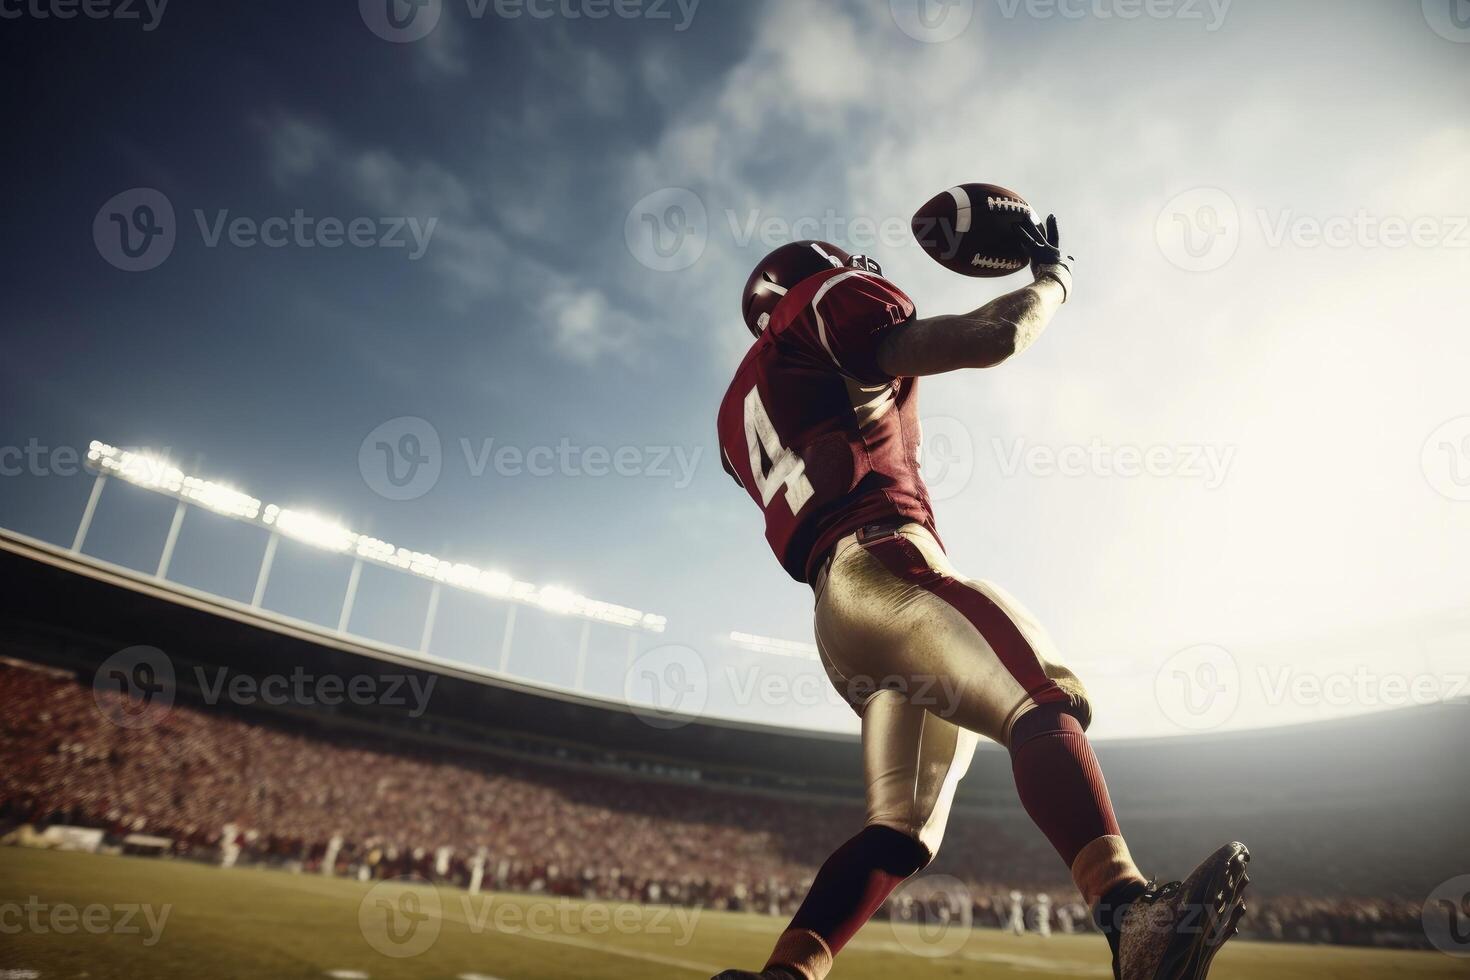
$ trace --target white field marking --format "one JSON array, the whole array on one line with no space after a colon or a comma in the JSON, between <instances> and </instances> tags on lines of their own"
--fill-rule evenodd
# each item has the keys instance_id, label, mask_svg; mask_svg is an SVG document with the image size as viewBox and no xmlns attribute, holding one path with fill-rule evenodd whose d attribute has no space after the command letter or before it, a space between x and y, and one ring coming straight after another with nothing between
<instances>
[{"instance_id":1,"label":"white field marking","mask_svg":"<svg viewBox=\"0 0 1470 980\"><path fill-rule=\"evenodd\" d=\"M41 975L39 971L24 969L7 969L5 970L0 970L0 980L37 980Z\"/></svg>"},{"instance_id":2,"label":"white field marking","mask_svg":"<svg viewBox=\"0 0 1470 980\"><path fill-rule=\"evenodd\" d=\"M1111 970L1106 966L1074 960L1051 960L1033 956L963 950L947 958L959 958L969 961L1004 966L1022 972L1046 973L1053 976L1100 977L1111 977ZM889 940L863 940L859 938L850 943L848 947L880 952L887 952L912 955L913 949L898 942Z\"/></svg>"},{"instance_id":3,"label":"white field marking","mask_svg":"<svg viewBox=\"0 0 1470 980\"><path fill-rule=\"evenodd\" d=\"M337 980L369 980L370 974L361 971L353 970L330 970L325 974Z\"/></svg>"},{"instance_id":4,"label":"white field marking","mask_svg":"<svg viewBox=\"0 0 1470 980\"><path fill-rule=\"evenodd\" d=\"M458 980L502 980L500 978L489 975L476 973L467 973L458 975Z\"/></svg>"}]
</instances>

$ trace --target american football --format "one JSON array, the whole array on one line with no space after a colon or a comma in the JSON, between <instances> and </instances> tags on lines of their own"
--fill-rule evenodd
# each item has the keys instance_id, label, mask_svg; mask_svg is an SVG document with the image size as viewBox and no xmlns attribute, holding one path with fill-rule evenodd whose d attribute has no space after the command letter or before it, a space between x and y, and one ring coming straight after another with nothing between
<instances>
[{"instance_id":1,"label":"american football","mask_svg":"<svg viewBox=\"0 0 1470 980\"><path fill-rule=\"evenodd\" d=\"M1022 196L1003 187L986 183L967 183L954 186L930 199L913 215L911 226L914 237L927 254L946 268L963 275L978 278L999 278L1016 272L1030 264L1022 244L1018 226L1039 224L1039 217Z\"/></svg>"},{"instance_id":2,"label":"american football","mask_svg":"<svg viewBox=\"0 0 1470 980\"><path fill-rule=\"evenodd\" d=\"M1469 0L254 0L0 0L7 230L0 244L0 980L1468 980L1470 963L1470 240Z\"/></svg>"}]
</instances>

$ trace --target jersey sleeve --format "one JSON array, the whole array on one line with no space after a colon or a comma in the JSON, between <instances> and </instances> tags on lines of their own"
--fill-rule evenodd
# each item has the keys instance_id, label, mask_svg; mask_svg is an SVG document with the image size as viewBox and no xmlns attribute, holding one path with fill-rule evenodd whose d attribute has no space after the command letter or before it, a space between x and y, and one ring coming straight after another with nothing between
<instances>
[{"instance_id":1,"label":"jersey sleeve","mask_svg":"<svg viewBox=\"0 0 1470 980\"><path fill-rule=\"evenodd\" d=\"M877 348L884 336L893 328L906 322L914 316L915 308L908 296L887 280L868 273L854 271L825 282L813 299L812 306L819 340L826 353L842 372L863 383L880 384L893 379L877 365Z\"/></svg>"}]
</instances>

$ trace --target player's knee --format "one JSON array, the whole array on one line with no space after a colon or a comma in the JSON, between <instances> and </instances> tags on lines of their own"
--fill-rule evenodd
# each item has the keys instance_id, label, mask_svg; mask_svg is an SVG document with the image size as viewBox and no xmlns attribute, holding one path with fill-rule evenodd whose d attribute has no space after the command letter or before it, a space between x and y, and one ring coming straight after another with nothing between
<instances>
[{"instance_id":1,"label":"player's knee","mask_svg":"<svg viewBox=\"0 0 1470 980\"><path fill-rule=\"evenodd\" d=\"M1009 730L1006 746L1013 755L1023 746L1034 739L1049 735L1068 734L1083 735L1092 719L1084 690L1079 697L1067 696L1044 699L1016 717ZM1065 692L1058 684L1056 690Z\"/></svg>"},{"instance_id":2,"label":"player's knee","mask_svg":"<svg viewBox=\"0 0 1470 980\"><path fill-rule=\"evenodd\" d=\"M895 853L904 856L913 867L908 873L915 873L930 864L937 855L946 832L949 816L949 805L946 797L932 801L931 806L921 806L916 799L905 806L882 813L870 813L867 826L885 828L904 841L893 843Z\"/></svg>"},{"instance_id":3,"label":"player's knee","mask_svg":"<svg viewBox=\"0 0 1470 980\"><path fill-rule=\"evenodd\" d=\"M1041 717L1033 718L1031 724L1035 725L1043 718L1058 711L1074 719L1084 733L1090 727L1093 717L1091 702L1085 685L1069 668L1048 662L1044 667L1048 682L1043 688L1033 693L1030 699L1035 703L1012 722L1011 735L1008 744L1014 745L1016 729L1024 718L1046 708Z\"/></svg>"},{"instance_id":4,"label":"player's knee","mask_svg":"<svg viewBox=\"0 0 1470 980\"><path fill-rule=\"evenodd\" d=\"M861 837L865 839L877 865L895 876L907 877L918 872L931 863L937 853L942 828L937 836L926 833L926 828L906 823L900 826L870 823L865 827Z\"/></svg>"}]
</instances>

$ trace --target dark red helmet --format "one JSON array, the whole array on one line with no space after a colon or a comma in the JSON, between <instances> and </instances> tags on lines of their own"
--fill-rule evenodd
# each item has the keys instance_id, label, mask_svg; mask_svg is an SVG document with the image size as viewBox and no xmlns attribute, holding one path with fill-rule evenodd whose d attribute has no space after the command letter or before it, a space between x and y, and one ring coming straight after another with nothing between
<instances>
[{"instance_id":1,"label":"dark red helmet","mask_svg":"<svg viewBox=\"0 0 1470 980\"><path fill-rule=\"evenodd\" d=\"M782 297L797 284L815 274L834 268L857 268L881 274L878 264L866 256L855 256L831 243L814 240L804 240L780 246L763 258L750 275L742 294L742 311L745 322L752 334L759 337L766 327L772 312Z\"/></svg>"}]
</instances>

